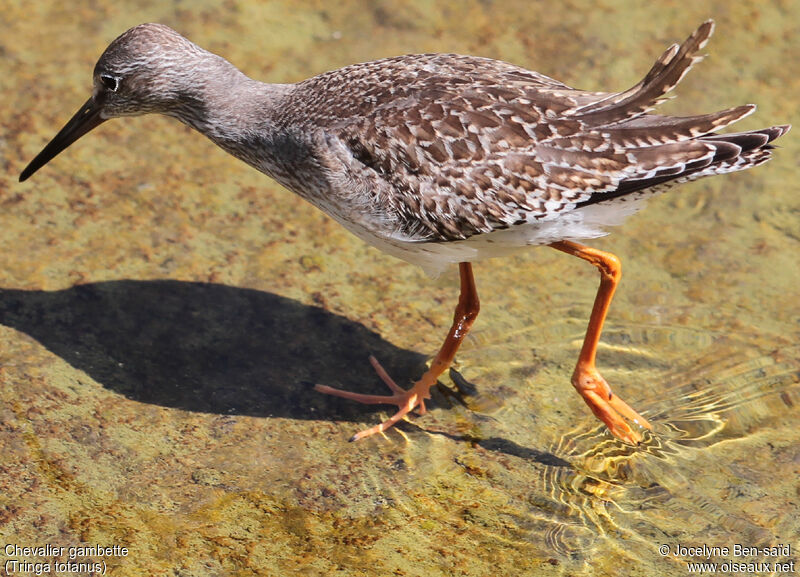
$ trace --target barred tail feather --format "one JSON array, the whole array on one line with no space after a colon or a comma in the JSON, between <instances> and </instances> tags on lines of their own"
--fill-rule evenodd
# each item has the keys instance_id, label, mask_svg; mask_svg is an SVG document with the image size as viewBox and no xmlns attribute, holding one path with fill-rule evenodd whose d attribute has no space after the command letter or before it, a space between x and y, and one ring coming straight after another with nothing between
<instances>
[{"instance_id":1,"label":"barred tail feather","mask_svg":"<svg viewBox=\"0 0 800 577\"><path fill-rule=\"evenodd\" d=\"M691 142L704 143L710 150L709 154L684 164L662 162L663 168L643 175L639 175L623 180L615 190L604 193L596 193L589 199L577 205L579 207L611 201L620 197L638 193L639 195L660 193L673 185L696 180L703 177L745 170L762 164L771 159L772 142L790 131L790 125L780 125L758 130L720 135L710 133ZM657 150L665 147L654 147L646 150Z\"/></svg>"},{"instance_id":2,"label":"barred tail feather","mask_svg":"<svg viewBox=\"0 0 800 577\"><path fill-rule=\"evenodd\" d=\"M580 120L588 128L607 126L646 114L662 101L662 97L674 88L696 62L703 58L695 54L704 47L713 32L714 24L712 20L707 20L679 46L675 45L670 46L655 63L643 80L629 90L608 96L602 99L576 108L564 114Z\"/></svg>"}]
</instances>

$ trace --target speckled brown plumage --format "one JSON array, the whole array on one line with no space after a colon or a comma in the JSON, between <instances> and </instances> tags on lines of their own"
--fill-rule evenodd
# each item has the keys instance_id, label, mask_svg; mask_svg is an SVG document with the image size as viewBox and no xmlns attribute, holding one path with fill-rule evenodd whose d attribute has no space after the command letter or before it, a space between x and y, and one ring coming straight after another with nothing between
<instances>
[{"instance_id":1,"label":"speckled brown plumage","mask_svg":"<svg viewBox=\"0 0 800 577\"><path fill-rule=\"evenodd\" d=\"M355 65L321 75L296 85L282 110L290 124L306 126L340 140L354 158L356 180L374 178L390 185L385 195L374 200L376 205L392 207L401 234L412 240L450 241L556 217L560 213L674 180L746 168L769 158L765 144L784 133L783 126L719 139L710 134L754 111L752 104L688 119L646 114L686 73L713 30L710 21L699 28L681 47L670 46L641 83L620 94L579 92L547 77L504 62L449 54L411 55ZM374 195L383 187L372 187Z\"/></svg>"}]
</instances>

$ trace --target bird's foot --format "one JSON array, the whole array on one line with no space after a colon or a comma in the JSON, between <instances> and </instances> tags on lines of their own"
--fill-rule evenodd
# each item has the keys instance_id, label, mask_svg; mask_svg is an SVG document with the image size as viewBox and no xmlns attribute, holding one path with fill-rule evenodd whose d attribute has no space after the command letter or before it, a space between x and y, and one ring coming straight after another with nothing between
<instances>
[{"instance_id":1,"label":"bird's foot","mask_svg":"<svg viewBox=\"0 0 800 577\"><path fill-rule=\"evenodd\" d=\"M352 436L349 441L356 441L384 431L392 426L417 407L419 414L424 414L426 410L424 400L430 398L429 390L436 382L436 377L429 371L407 391L397 385L380 364L375 357L370 356L369 360L378 375L394 394L388 395L370 395L356 393L318 384L314 387L317 391L328 394L367 404L391 404L396 405L400 408L392 417L377 425L359 432Z\"/></svg>"},{"instance_id":2,"label":"bird's foot","mask_svg":"<svg viewBox=\"0 0 800 577\"><path fill-rule=\"evenodd\" d=\"M625 419L641 427L652 429L650 423L633 409L619 397L613 393L610 387L594 366L584 367L578 366L572 378L573 385L581 395L598 419L604 422L612 434L618 438L630 444L637 445L642 439L641 433L631 427Z\"/></svg>"}]
</instances>

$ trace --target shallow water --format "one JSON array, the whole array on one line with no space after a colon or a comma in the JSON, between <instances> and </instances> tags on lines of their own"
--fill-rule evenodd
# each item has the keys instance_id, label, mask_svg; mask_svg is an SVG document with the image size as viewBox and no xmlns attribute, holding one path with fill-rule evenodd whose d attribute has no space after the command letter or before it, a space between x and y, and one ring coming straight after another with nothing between
<instances>
[{"instance_id":1,"label":"shallow water","mask_svg":"<svg viewBox=\"0 0 800 577\"><path fill-rule=\"evenodd\" d=\"M106 123L21 186L15 181L21 169L87 97L94 62L112 37L142 21L163 21L259 78L285 83L345 64L406 52L453 51L503 58L588 89L622 89L636 82L659 53L709 16L718 22L707 60L693 70L664 109L675 114L697 113L753 101L760 107L741 127L798 122L800 6L795 2L746 3L569 3L556 10L551 3L347 3L336 6L248 1L163 8L150 3L93 3L91 9L64 8L57 2L3 4L1 144L7 176L0 181L0 448L0 540L6 560L53 562L54 557L17 554L4 546L115 545L129 550L76 560L106 562L110 575L686 575L688 561L710 559L722 574L750 574L723 563L771 563L767 575L800 572L800 428L800 304L800 207L796 183L798 146L791 132L767 167L676 188L593 246L619 254L625 269L597 357L600 369L618 393L655 425L640 447L628 447L608 435L568 384L597 286L595 270L548 248L475 266L483 310L452 374L437 388L427 414L357 445L345 442L352 433L385 417L389 409L363 407L313 393L314 382L377 393L382 390L366 359L374 353L402 385L416 378L445 335L458 292L455 270L435 280L360 243L320 213L172 120L147 117ZM774 547L772 556L737 550L735 546Z\"/></svg>"}]
</instances>

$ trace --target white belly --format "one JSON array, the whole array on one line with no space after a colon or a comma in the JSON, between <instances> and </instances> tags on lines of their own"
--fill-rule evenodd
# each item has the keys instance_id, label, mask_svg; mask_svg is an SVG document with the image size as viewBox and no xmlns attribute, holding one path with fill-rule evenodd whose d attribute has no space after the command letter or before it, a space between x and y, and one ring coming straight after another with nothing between
<instances>
[{"instance_id":1,"label":"white belly","mask_svg":"<svg viewBox=\"0 0 800 577\"><path fill-rule=\"evenodd\" d=\"M643 191L637 194L618 198L608 202L591 205L569 212L556 213L551 218L473 236L463 240L440 242L430 242L410 240L406 238L378 236L352 222L332 216L362 240L384 252L407 262L421 266L428 275L434 277L439 275L451 264L462 262L473 262L511 254L529 246L544 245L563 240L577 241L595 238L608 234L607 227L621 224L628 217L642 208L646 198L659 191Z\"/></svg>"}]
</instances>

